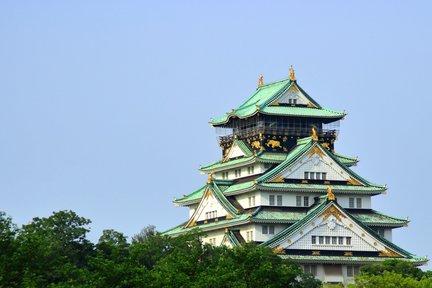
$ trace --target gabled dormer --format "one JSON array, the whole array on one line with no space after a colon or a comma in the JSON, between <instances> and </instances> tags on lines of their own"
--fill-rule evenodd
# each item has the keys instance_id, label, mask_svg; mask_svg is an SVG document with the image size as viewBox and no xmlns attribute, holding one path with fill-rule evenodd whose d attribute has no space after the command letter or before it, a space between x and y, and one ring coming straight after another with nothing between
<instances>
[{"instance_id":1,"label":"gabled dormer","mask_svg":"<svg viewBox=\"0 0 432 288\"><path fill-rule=\"evenodd\" d=\"M225 197L223 193L219 188L216 183L214 183L211 175L210 174L207 186L205 188L204 193L197 208L194 211L194 212L184 227L186 228L217 221L236 218L241 211L241 207L236 207Z\"/></svg>"},{"instance_id":2,"label":"gabled dormer","mask_svg":"<svg viewBox=\"0 0 432 288\"><path fill-rule=\"evenodd\" d=\"M294 81L289 87L274 100L268 106L284 106L301 107L318 108L318 109L322 107L313 99Z\"/></svg>"},{"instance_id":3,"label":"gabled dormer","mask_svg":"<svg viewBox=\"0 0 432 288\"><path fill-rule=\"evenodd\" d=\"M306 217L285 229L266 242L262 243L263 246L267 246L281 250L288 254L293 253L298 255L313 256L346 256L396 258L412 258L413 255L397 246L379 235L371 229L353 217L340 206L337 203L336 199L330 189L330 195L321 197L321 203L317 203L315 207L310 211Z\"/></svg>"},{"instance_id":4,"label":"gabled dormer","mask_svg":"<svg viewBox=\"0 0 432 288\"><path fill-rule=\"evenodd\" d=\"M348 167L341 162L338 157L318 142L319 140L314 131L314 136L299 140L294 148L284 161L276 167L256 180L259 183L285 182L310 183L337 184L343 184L359 186L364 186L385 187L383 186L375 185L358 175Z\"/></svg>"}]
</instances>

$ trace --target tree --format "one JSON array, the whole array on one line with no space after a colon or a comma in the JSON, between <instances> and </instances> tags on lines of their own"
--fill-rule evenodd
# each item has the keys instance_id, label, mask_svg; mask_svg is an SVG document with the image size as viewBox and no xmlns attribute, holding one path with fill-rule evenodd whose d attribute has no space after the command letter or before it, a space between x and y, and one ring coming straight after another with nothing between
<instances>
[{"instance_id":1,"label":"tree","mask_svg":"<svg viewBox=\"0 0 432 288\"><path fill-rule=\"evenodd\" d=\"M377 275L382 275L385 271L392 272L399 274L405 277L408 277L420 280L424 276L424 272L420 269L416 267L413 263L407 261L393 259L387 260L379 264L364 265L361 269L362 274Z\"/></svg>"},{"instance_id":2,"label":"tree","mask_svg":"<svg viewBox=\"0 0 432 288\"><path fill-rule=\"evenodd\" d=\"M383 271L380 275L366 274L361 274L355 277L355 283L348 286L354 288L374 288L378 287L383 288L427 288L432 287L432 278L423 278L419 280L418 279L407 276L391 271Z\"/></svg>"},{"instance_id":3,"label":"tree","mask_svg":"<svg viewBox=\"0 0 432 288\"><path fill-rule=\"evenodd\" d=\"M93 253L93 246L86 238L86 234L89 230L86 226L92 222L87 219L79 216L75 213L71 211L59 211L46 218L34 218L30 224L24 226L20 229L16 239L18 246L14 254L13 260L20 275L20 280L24 287L47 287L50 285L62 283L69 283L73 285L81 284L80 281L86 273L86 258Z\"/></svg>"},{"instance_id":4,"label":"tree","mask_svg":"<svg viewBox=\"0 0 432 288\"><path fill-rule=\"evenodd\" d=\"M422 270L418 268L412 263L407 261L394 259L390 260L387 260L379 264L364 265L361 269L361 273L355 277L355 283L349 286L350 287L368 288L377 287L381 287L385 288L389 287L415 288L432 287L432 280L430 271L423 272Z\"/></svg>"},{"instance_id":5,"label":"tree","mask_svg":"<svg viewBox=\"0 0 432 288\"><path fill-rule=\"evenodd\" d=\"M7 287L9 283L14 282L14 278L17 277L16 269L11 261L16 248L16 243L15 239L17 231L17 227L12 221L12 219L3 212L0 211L0 268L0 287Z\"/></svg>"}]
</instances>

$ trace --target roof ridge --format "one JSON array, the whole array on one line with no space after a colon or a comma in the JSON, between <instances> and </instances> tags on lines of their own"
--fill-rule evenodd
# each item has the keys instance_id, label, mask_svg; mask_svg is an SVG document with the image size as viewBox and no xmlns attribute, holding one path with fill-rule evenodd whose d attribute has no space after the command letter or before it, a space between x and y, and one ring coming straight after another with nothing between
<instances>
[{"instance_id":1,"label":"roof ridge","mask_svg":"<svg viewBox=\"0 0 432 288\"><path fill-rule=\"evenodd\" d=\"M272 81L266 84L264 84L260 87L256 90L258 90L264 87L269 86L280 83L281 82L289 80L287 81L291 82L290 78L288 77L286 78L285 78L278 80Z\"/></svg>"}]
</instances>

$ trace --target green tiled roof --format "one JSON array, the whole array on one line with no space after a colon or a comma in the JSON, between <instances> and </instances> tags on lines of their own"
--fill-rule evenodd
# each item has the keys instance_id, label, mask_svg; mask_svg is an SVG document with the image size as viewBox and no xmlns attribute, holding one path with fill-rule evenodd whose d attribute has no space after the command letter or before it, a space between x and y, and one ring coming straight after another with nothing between
<instances>
[{"instance_id":1,"label":"green tiled roof","mask_svg":"<svg viewBox=\"0 0 432 288\"><path fill-rule=\"evenodd\" d=\"M301 220L309 213L304 209L300 209L294 208L288 209L268 207L261 207L253 216L254 222L271 223L293 223L297 221ZM364 224L368 226L402 227L408 223L408 220L385 215L377 211L373 210L368 210L359 210L355 212L350 212L350 215L360 221Z\"/></svg>"},{"instance_id":2,"label":"green tiled roof","mask_svg":"<svg viewBox=\"0 0 432 288\"><path fill-rule=\"evenodd\" d=\"M272 238L262 243L261 245L265 246L269 246L273 248L277 247L280 243L284 241L285 238L295 232L302 227L312 219L316 216L325 211L333 202L328 203L324 202L322 202L305 213L304 217L301 218L301 220L297 221L292 225L291 225L277 234Z\"/></svg>"},{"instance_id":3,"label":"green tiled roof","mask_svg":"<svg viewBox=\"0 0 432 288\"><path fill-rule=\"evenodd\" d=\"M258 183L266 182L266 181L271 179L274 176L281 172L284 168L293 163L309 149L315 142L313 142L311 137L306 137L308 138L298 139L297 144L290 153L288 153L287 157L283 162L273 169L263 175L257 179Z\"/></svg>"},{"instance_id":4,"label":"green tiled roof","mask_svg":"<svg viewBox=\"0 0 432 288\"><path fill-rule=\"evenodd\" d=\"M253 214L253 219L255 222L274 223L293 223L302 219L306 214L306 210L302 211L291 209L293 210L280 210L268 209L261 207L258 211Z\"/></svg>"},{"instance_id":5,"label":"green tiled roof","mask_svg":"<svg viewBox=\"0 0 432 288\"><path fill-rule=\"evenodd\" d=\"M252 156L254 155L253 153L246 144L243 140L236 140L232 143L234 144L232 145L237 144L240 149L248 156Z\"/></svg>"},{"instance_id":6,"label":"green tiled roof","mask_svg":"<svg viewBox=\"0 0 432 288\"><path fill-rule=\"evenodd\" d=\"M211 123L214 125L221 125L227 123L231 117L237 117L243 119L254 115L259 112L263 114L284 116L305 117L330 118L337 119L343 118L346 114L343 112L327 109L322 107L316 102L295 82L293 82L288 79L284 79L279 81L274 82L264 85L257 89L255 93L246 101L231 112L219 117L211 119ZM268 106L273 102L293 85L295 85L317 108L289 106Z\"/></svg>"},{"instance_id":7,"label":"green tiled roof","mask_svg":"<svg viewBox=\"0 0 432 288\"><path fill-rule=\"evenodd\" d=\"M225 235L230 242L232 246L240 246L241 244L237 238L232 231L228 231Z\"/></svg>"},{"instance_id":8,"label":"green tiled roof","mask_svg":"<svg viewBox=\"0 0 432 288\"><path fill-rule=\"evenodd\" d=\"M216 171L224 169L228 169L230 167L236 166L240 166L255 163L253 162L268 163L277 164L282 162L286 158L287 154L285 153L264 152L260 152L255 156L243 157L226 161L221 160L208 165L202 166L201 165L200 170L205 172L210 171Z\"/></svg>"},{"instance_id":9,"label":"green tiled roof","mask_svg":"<svg viewBox=\"0 0 432 288\"><path fill-rule=\"evenodd\" d=\"M326 193L329 185L321 184L292 183L262 183L257 185L257 187L263 190L278 190L313 193ZM331 185L332 189L335 194L343 193L346 194L357 193L375 195L382 193L387 189L381 186L367 186L345 185Z\"/></svg>"},{"instance_id":10,"label":"green tiled roof","mask_svg":"<svg viewBox=\"0 0 432 288\"><path fill-rule=\"evenodd\" d=\"M333 153L334 156L338 158L339 161L347 166L351 166L355 165L359 162L357 156L356 158L350 157L345 156L337 153Z\"/></svg>"},{"instance_id":11,"label":"green tiled roof","mask_svg":"<svg viewBox=\"0 0 432 288\"><path fill-rule=\"evenodd\" d=\"M182 224L165 231L161 234L166 235L174 235L187 232L196 229L200 229L204 231L205 231L218 227L223 228L232 226L240 224L240 223L245 221L251 216L248 214L242 214L237 217L238 218L228 219L222 220L196 226L184 228L184 227L187 222L183 223Z\"/></svg>"},{"instance_id":12,"label":"green tiled roof","mask_svg":"<svg viewBox=\"0 0 432 288\"><path fill-rule=\"evenodd\" d=\"M302 156L307 153L315 146L320 146L321 150L336 162L341 168L355 179L359 181L366 186L372 186L385 188L385 186L381 186L373 184L368 181L357 174L341 162L338 157L326 149L322 147L320 143L316 141L313 141L311 137L307 137L298 141L296 146L282 163L270 171L266 173L257 179L258 183L266 182L275 178L283 171L288 167L294 163Z\"/></svg>"},{"instance_id":13,"label":"green tiled roof","mask_svg":"<svg viewBox=\"0 0 432 288\"><path fill-rule=\"evenodd\" d=\"M363 223L368 225L369 226L402 226L407 225L408 221L408 219L397 218L397 217L386 215L382 213L375 210L371 210L367 211L358 210L358 211L353 210L349 212L351 216L352 216Z\"/></svg>"},{"instance_id":14,"label":"green tiled roof","mask_svg":"<svg viewBox=\"0 0 432 288\"><path fill-rule=\"evenodd\" d=\"M236 217L239 212L237 208L233 206L229 200L225 197L223 193L217 185L216 183L212 182L210 188L213 194L217 200L228 213L230 213L231 216Z\"/></svg>"},{"instance_id":15,"label":"green tiled roof","mask_svg":"<svg viewBox=\"0 0 432 288\"><path fill-rule=\"evenodd\" d=\"M218 170L233 166L240 165L246 165L245 163L251 162L252 163L256 157L252 156L248 157L243 157L227 161L219 161L211 164L209 165L199 167L201 171L209 171Z\"/></svg>"},{"instance_id":16,"label":"green tiled roof","mask_svg":"<svg viewBox=\"0 0 432 288\"><path fill-rule=\"evenodd\" d=\"M379 235L373 230L359 220L354 217L348 212L334 201L327 202L323 202L315 207L308 211L306 215L300 220L291 225L277 234L272 238L267 241L260 244L264 246L277 247L281 243L285 241L289 236L295 233L310 222L313 218L319 215L325 211L331 206L333 205L342 211L358 225L385 245L407 258L412 258L416 256L408 252L396 245L390 241Z\"/></svg>"},{"instance_id":17,"label":"green tiled roof","mask_svg":"<svg viewBox=\"0 0 432 288\"><path fill-rule=\"evenodd\" d=\"M255 184L254 185L254 181L249 181L247 182L241 183L232 185L225 190L224 193L225 194L229 194L235 191L247 189L253 188Z\"/></svg>"},{"instance_id":18,"label":"green tiled roof","mask_svg":"<svg viewBox=\"0 0 432 288\"><path fill-rule=\"evenodd\" d=\"M284 153L265 152L264 152L260 154L258 156L259 161L265 163L279 163L283 161L286 157L287 155L288 154Z\"/></svg>"},{"instance_id":19,"label":"green tiled roof","mask_svg":"<svg viewBox=\"0 0 432 288\"><path fill-rule=\"evenodd\" d=\"M197 201L202 198L203 195L207 187L207 185L205 185L203 186L197 190L187 195L182 196L184 197L175 198L175 199L173 202L178 204L193 201Z\"/></svg>"},{"instance_id":20,"label":"green tiled roof","mask_svg":"<svg viewBox=\"0 0 432 288\"><path fill-rule=\"evenodd\" d=\"M387 260L394 259L407 261L412 262L418 265L423 265L428 261L427 257L414 257L408 258L374 257L364 257L330 256L323 256L301 255L279 255L282 259L287 260L294 260L301 263L313 263L317 262L324 263L322 262L338 264L343 263L357 263L361 264L370 263L370 264L377 263Z\"/></svg>"},{"instance_id":21,"label":"green tiled roof","mask_svg":"<svg viewBox=\"0 0 432 288\"><path fill-rule=\"evenodd\" d=\"M329 118L341 118L345 116L344 112L332 110L324 107L320 108L297 107L295 106L267 106L260 110L260 113L270 115L290 116L303 117Z\"/></svg>"}]
</instances>

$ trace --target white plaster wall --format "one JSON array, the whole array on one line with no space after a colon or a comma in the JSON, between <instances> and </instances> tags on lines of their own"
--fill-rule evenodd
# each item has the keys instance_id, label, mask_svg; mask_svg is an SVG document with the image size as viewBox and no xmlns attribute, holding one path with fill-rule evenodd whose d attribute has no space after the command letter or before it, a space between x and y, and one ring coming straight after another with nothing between
<instances>
[{"instance_id":1,"label":"white plaster wall","mask_svg":"<svg viewBox=\"0 0 432 288\"><path fill-rule=\"evenodd\" d=\"M200 207L197 208L197 214L195 220L197 221L201 221L206 220L206 212L217 211L217 217L219 217L226 216L227 212L222 206L215 198L211 193L207 198L202 201Z\"/></svg>"},{"instance_id":2,"label":"white plaster wall","mask_svg":"<svg viewBox=\"0 0 432 288\"><path fill-rule=\"evenodd\" d=\"M216 243L216 246L220 246L222 244L222 240L223 240L225 234L225 230L223 229L218 230L209 232L206 232L207 235L203 238L202 239L203 243L210 243L209 240L209 239L213 238L217 238L215 239Z\"/></svg>"},{"instance_id":3,"label":"white plaster wall","mask_svg":"<svg viewBox=\"0 0 432 288\"><path fill-rule=\"evenodd\" d=\"M340 205L344 208L350 208L349 205L349 198L354 198L354 208L358 208L356 206L356 198L361 198L362 200L362 208L360 209L371 209L371 196L369 195L361 195L363 196L355 195L345 195L341 196L339 195L335 197L337 197L337 201L339 205Z\"/></svg>"},{"instance_id":4,"label":"white plaster wall","mask_svg":"<svg viewBox=\"0 0 432 288\"><path fill-rule=\"evenodd\" d=\"M299 231L293 235L285 242L278 245L282 248L324 250L336 250L359 251L382 251L386 248L368 233L354 222L347 218L341 215L338 220L333 214L324 220L324 214L317 216ZM340 245L311 244L311 238L312 235L351 237L351 245ZM335 206L331 206L336 208L339 211Z\"/></svg>"},{"instance_id":5,"label":"white plaster wall","mask_svg":"<svg viewBox=\"0 0 432 288\"><path fill-rule=\"evenodd\" d=\"M325 270L325 266L328 264L311 264L316 266L316 272L315 278L316 278L324 282L325 281L337 280L338 279L344 283L344 285L355 282L354 281L354 277L348 277L347 274L347 265L341 265L342 273L341 275L334 277L336 276L327 276L326 278ZM303 264L302 267L304 271L304 264Z\"/></svg>"},{"instance_id":6,"label":"white plaster wall","mask_svg":"<svg viewBox=\"0 0 432 288\"><path fill-rule=\"evenodd\" d=\"M192 217L192 216L194 213L199 204L193 204L195 205L190 205L189 208L189 218Z\"/></svg>"},{"instance_id":7,"label":"white plaster wall","mask_svg":"<svg viewBox=\"0 0 432 288\"><path fill-rule=\"evenodd\" d=\"M276 195L282 195L282 206L287 206L286 203L287 200L284 194L284 192L260 192L260 201L261 205L268 206L269 206L269 195L275 195L275 204L278 204L277 203L277 199ZM274 205L276 206L278 205Z\"/></svg>"},{"instance_id":8,"label":"white plaster wall","mask_svg":"<svg viewBox=\"0 0 432 288\"><path fill-rule=\"evenodd\" d=\"M246 242L247 240L247 231L253 231L253 237L252 241L255 241L256 235L256 230L254 226L256 226L253 224L249 224L239 227L240 231L240 233Z\"/></svg>"},{"instance_id":9,"label":"white plaster wall","mask_svg":"<svg viewBox=\"0 0 432 288\"><path fill-rule=\"evenodd\" d=\"M305 196L309 197L309 206L311 206L314 202L314 198L322 195L324 194L314 193L307 193L285 192L272 192L262 191L260 197L259 195L261 205L265 205L265 206L269 205L269 195L282 195L282 206L294 207L298 207L296 205L296 197L301 195L302 199L302 206L298 206L303 208L304 201L303 203L304 199L303 197ZM277 203L276 198L275 201Z\"/></svg>"},{"instance_id":10,"label":"white plaster wall","mask_svg":"<svg viewBox=\"0 0 432 288\"><path fill-rule=\"evenodd\" d=\"M390 241L392 241L392 229L385 229L384 232L384 238L385 238Z\"/></svg>"},{"instance_id":11,"label":"white plaster wall","mask_svg":"<svg viewBox=\"0 0 432 288\"><path fill-rule=\"evenodd\" d=\"M277 101L279 103L283 103L287 104L289 103L289 99L297 99L297 104L307 105L309 102L309 100L294 86L292 86L289 90L282 95Z\"/></svg>"},{"instance_id":12,"label":"white plaster wall","mask_svg":"<svg viewBox=\"0 0 432 288\"><path fill-rule=\"evenodd\" d=\"M280 232L287 227L287 225L279 224L269 224L255 223L254 229L255 233L255 241L263 242L268 240L272 238L278 233ZM275 228L275 233L273 234L262 234L262 226L265 225L273 225Z\"/></svg>"},{"instance_id":13,"label":"white plaster wall","mask_svg":"<svg viewBox=\"0 0 432 288\"><path fill-rule=\"evenodd\" d=\"M307 154L305 155L295 163L290 168L283 172L282 177L289 179L304 179L304 172L327 172L326 180L333 181L348 181L349 177L348 173L343 170L336 162L327 155L323 155L322 159L318 154L314 153L311 157Z\"/></svg>"},{"instance_id":14,"label":"white plaster wall","mask_svg":"<svg viewBox=\"0 0 432 288\"><path fill-rule=\"evenodd\" d=\"M254 191L252 192L244 193L236 196L235 198L244 209L250 208L252 207L256 207L261 205L260 193L256 191ZM255 205L253 206L249 206L249 197L252 197L250 196L255 196Z\"/></svg>"},{"instance_id":15,"label":"white plaster wall","mask_svg":"<svg viewBox=\"0 0 432 288\"><path fill-rule=\"evenodd\" d=\"M377 251L377 249L370 245L363 239L358 235L351 230L339 224L332 230L328 228L327 224L323 221L322 225L318 225L313 229L304 234L304 236L297 241L293 243L288 247L291 249L301 249L324 250L354 251ZM322 236L334 236L351 237L351 245L327 245L311 244L311 235Z\"/></svg>"},{"instance_id":16,"label":"white plaster wall","mask_svg":"<svg viewBox=\"0 0 432 288\"><path fill-rule=\"evenodd\" d=\"M231 159L232 158L240 157L241 156L245 156L245 153L241 150L237 144L234 144L231 148L229 152L227 157Z\"/></svg>"}]
</instances>

